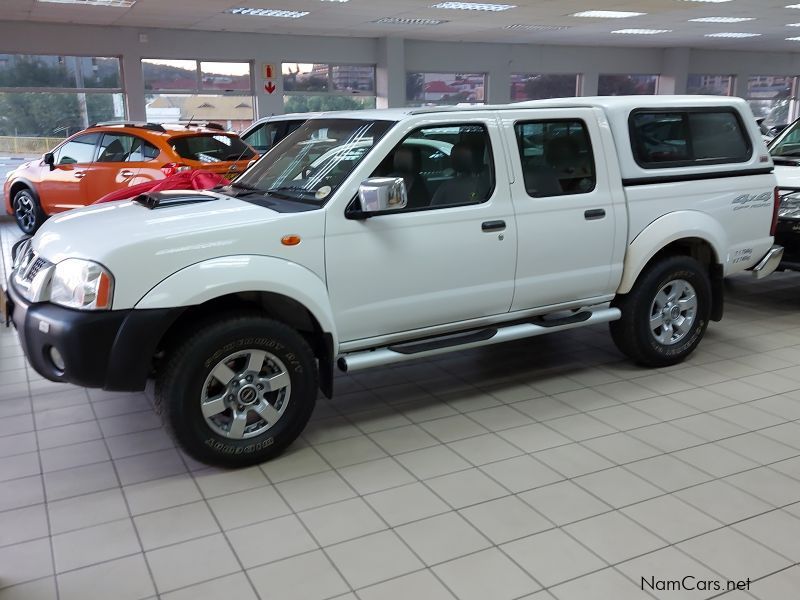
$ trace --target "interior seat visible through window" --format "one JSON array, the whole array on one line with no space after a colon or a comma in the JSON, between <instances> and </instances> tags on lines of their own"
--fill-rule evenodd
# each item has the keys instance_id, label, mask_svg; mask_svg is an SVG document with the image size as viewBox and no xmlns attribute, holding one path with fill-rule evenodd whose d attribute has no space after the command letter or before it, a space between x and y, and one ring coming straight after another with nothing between
<instances>
[{"instance_id":1,"label":"interior seat visible through window","mask_svg":"<svg viewBox=\"0 0 800 600\"><path fill-rule=\"evenodd\" d=\"M442 183L436 191L431 202L431 206L456 205L467 204L479 202L486 198L489 190L490 184L485 172L483 157L477 154L471 144L464 142L459 142L452 147L451 158L452 167L455 172L455 177Z\"/></svg>"},{"instance_id":2,"label":"interior seat visible through window","mask_svg":"<svg viewBox=\"0 0 800 600\"><path fill-rule=\"evenodd\" d=\"M408 199L407 208L418 208L427 207L430 203L430 197L425 180L420 173L421 167L421 151L419 147L401 146L394 151L393 158L393 171L388 176L393 177L402 177L406 184Z\"/></svg>"}]
</instances>

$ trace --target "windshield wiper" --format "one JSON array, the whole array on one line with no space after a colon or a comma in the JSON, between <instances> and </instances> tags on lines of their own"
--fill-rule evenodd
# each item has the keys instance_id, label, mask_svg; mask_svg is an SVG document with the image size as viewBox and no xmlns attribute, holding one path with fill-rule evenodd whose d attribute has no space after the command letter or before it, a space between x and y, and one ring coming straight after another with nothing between
<instances>
[{"instance_id":1,"label":"windshield wiper","mask_svg":"<svg viewBox=\"0 0 800 600\"><path fill-rule=\"evenodd\" d=\"M287 192L293 193L297 193L299 195L305 194L309 194L313 195L316 193L314 191L303 188L299 186L278 186L280 187L270 188L266 190L266 193L272 195L288 197L290 199L294 199L293 197L287 194Z\"/></svg>"},{"instance_id":2,"label":"windshield wiper","mask_svg":"<svg viewBox=\"0 0 800 600\"><path fill-rule=\"evenodd\" d=\"M247 184L236 182L231 182L231 183L213 188L212 191L220 191L229 188L241 191L234 195L236 197L259 194L257 195L264 195L265 191L257 187Z\"/></svg>"}]
</instances>

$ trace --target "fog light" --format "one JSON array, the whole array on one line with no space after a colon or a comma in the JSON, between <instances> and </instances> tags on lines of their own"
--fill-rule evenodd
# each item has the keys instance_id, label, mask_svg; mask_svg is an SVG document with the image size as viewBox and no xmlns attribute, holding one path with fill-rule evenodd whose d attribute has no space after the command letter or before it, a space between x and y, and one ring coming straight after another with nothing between
<instances>
[{"instance_id":1,"label":"fog light","mask_svg":"<svg viewBox=\"0 0 800 600\"><path fill-rule=\"evenodd\" d=\"M57 370L63 372L65 369L65 364L62 356L58 350L54 347L50 347L49 353L50 359Z\"/></svg>"}]
</instances>

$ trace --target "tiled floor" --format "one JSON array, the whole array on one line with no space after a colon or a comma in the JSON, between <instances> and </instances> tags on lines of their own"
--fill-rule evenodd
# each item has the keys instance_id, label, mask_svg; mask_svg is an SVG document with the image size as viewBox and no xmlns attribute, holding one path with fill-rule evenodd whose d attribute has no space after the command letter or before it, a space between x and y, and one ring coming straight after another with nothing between
<instances>
[{"instance_id":1,"label":"tiled floor","mask_svg":"<svg viewBox=\"0 0 800 600\"><path fill-rule=\"evenodd\" d=\"M0 596L1 600L252 599L328 599L601 600L706 598L780 600L798 597L800 574L800 275L780 274L758 284L742 277L729 282L726 319L710 328L698 352L685 364L656 372L636 368L616 353L604 326L452 355L437 360L338 378L335 400L322 401L301 440L281 459L239 472L207 468L175 450L143 394L114 394L45 382L26 365L12 329L0 332ZM690 575L699 581L752 580L748 591L642 591L642 580L675 581ZM0 228L6 252L15 228L5 221Z\"/></svg>"}]
</instances>

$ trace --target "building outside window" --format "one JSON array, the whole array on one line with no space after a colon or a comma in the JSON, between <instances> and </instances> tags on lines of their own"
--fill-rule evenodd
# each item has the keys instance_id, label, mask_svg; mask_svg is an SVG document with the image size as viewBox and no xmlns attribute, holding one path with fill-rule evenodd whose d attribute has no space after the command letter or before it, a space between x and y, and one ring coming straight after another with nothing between
<instances>
[{"instance_id":1,"label":"building outside window","mask_svg":"<svg viewBox=\"0 0 800 600\"><path fill-rule=\"evenodd\" d=\"M574 97L579 95L580 75L576 74L547 74L525 73L514 73L511 77L511 92L510 96L512 102L541 99L567 97Z\"/></svg>"},{"instance_id":2,"label":"building outside window","mask_svg":"<svg viewBox=\"0 0 800 600\"><path fill-rule=\"evenodd\" d=\"M733 95L735 78L731 75L699 74L690 74L687 81L687 94L729 96Z\"/></svg>"},{"instance_id":3,"label":"building outside window","mask_svg":"<svg viewBox=\"0 0 800 600\"><path fill-rule=\"evenodd\" d=\"M422 72L408 72L406 79L406 105L411 106L423 106L469 104L483 104L485 100L486 80L488 76L484 73L444 73Z\"/></svg>"},{"instance_id":4,"label":"building outside window","mask_svg":"<svg viewBox=\"0 0 800 600\"><path fill-rule=\"evenodd\" d=\"M653 95L658 93L658 75L618 74L602 74L599 76L598 89L598 95L603 96L634 95Z\"/></svg>"},{"instance_id":5,"label":"building outside window","mask_svg":"<svg viewBox=\"0 0 800 600\"><path fill-rule=\"evenodd\" d=\"M145 87L147 121L156 123L203 122L215 122L230 130L239 131L250 125L254 120L256 111L253 87L252 66L250 62L228 62L162 59L143 59L142 64Z\"/></svg>"},{"instance_id":6,"label":"building outside window","mask_svg":"<svg viewBox=\"0 0 800 600\"><path fill-rule=\"evenodd\" d=\"M355 110L376 107L376 73L374 65L313 63L282 63L282 72L284 95L284 112L308 112L338 110Z\"/></svg>"},{"instance_id":7,"label":"building outside window","mask_svg":"<svg viewBox=\"0 0 800 600\"><path fill-rule=\"evenodd\" d=\"M126 114L120 60L115 57L101 57L17 54L0 54L0 143L0 152L44 152L64 138L98 121L124 119Z\"/></svg>"},{"instance_id":8,"label":"building outside window","mask_svg":"<svg viewBox=\"0 0 800 600\"><path fill-rule=\"evenodd\" d=\"M792 122L797 115L797 78L793 76L771 75L754 75L747 78L746 98L756 118L763 118L765 126L770 127L782 125Z\"/></svg>"}]
</instances>

